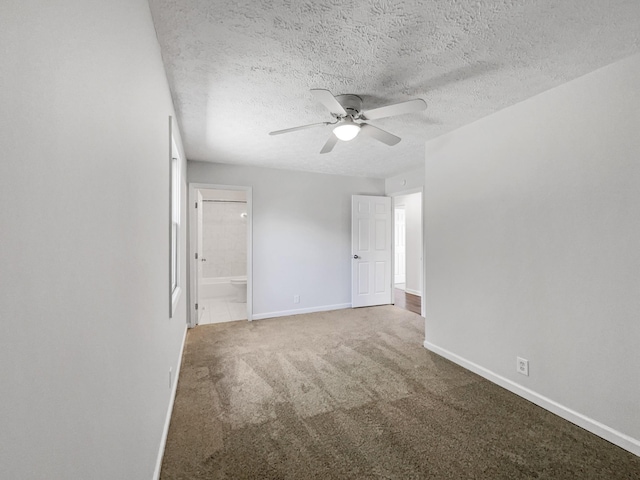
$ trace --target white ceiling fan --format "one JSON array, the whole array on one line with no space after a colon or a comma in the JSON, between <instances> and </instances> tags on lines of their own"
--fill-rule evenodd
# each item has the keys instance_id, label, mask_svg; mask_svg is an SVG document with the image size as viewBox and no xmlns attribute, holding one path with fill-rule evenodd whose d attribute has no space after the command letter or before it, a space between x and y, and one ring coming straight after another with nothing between
<instances>
[{"instance_id":1,"label":"white ceiling fan","mask_svg":"<svg viewBox=\"0 0 640 480\"><path fill-rule=\"evenodd\" d=\"M322 154L332 151L338 140L349 141L356 137L360 132L390 146L396 145L402 139L388 132L363 121L372 120L426 110L427 104L423 99L416 99L368 110L362 110L362 100L358 95L348 94L335 96L329 91L325 89L312 89L311 91L318 101L326 107L334 118L334 122L322 122L269 132L270 135L277 135L319 126L336 125L332 133L320 152Z\"/></svg>"}]
</instances>

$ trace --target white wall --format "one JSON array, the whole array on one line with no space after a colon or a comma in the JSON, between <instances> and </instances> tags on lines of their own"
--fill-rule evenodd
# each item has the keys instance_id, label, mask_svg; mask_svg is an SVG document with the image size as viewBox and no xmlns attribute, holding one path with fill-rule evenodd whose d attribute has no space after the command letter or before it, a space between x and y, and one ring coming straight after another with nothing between
<instances>
[{"instance_id":1,"label":"white wall","mask_svg":"<svg viewBox=\"0 0 640 480\"><path fill-rule=\"evenodd\" d=\"M409 192L413 192L421 190L425 182L425 169L423 165L422 167L385 179L385 194L389 196L395 194Z\"/></svg>"},{"instance_id":2,"label":"white wall","mask_svg":"<svg viewBox=\"0 0 640 480\"><path fill-rule=\"evenodd\" d=\"M186 322L186 294L182 296L175 318L169 320L169 157L168 116L174 112L147 2L143 0L60 0L55 2L7 0L0 3L0 112L0 143L4 157L0 163L0 389L0 479L149 479L153 476L170 399L168 368L176 369Z\"/></svg>"},{"instance_id":3,"label":"white wall","mask_svg":"<svg viewBox=\"0 0 640 480\"><path fill-rule=\"evenodd\" d=\"M253 311L255 319L285 314L329 308L342 308L351 304L351 194L384 195L384 180L227 165L199 162L188 162L188 182L245 186L252 186L253 212ZM294 295L300 295L300 303L293 304Z\"/></svg>"},{"instance_id":4,"label":"white wall","mask_svg":"<svg viewBox=\"0 0 640 480\"><path fill-rule=\"evenodd\" d=\"M425 196L426 240L426 345L487 375L518 391L640 455L640 383L637 376L640 365L640 272L640 56L632 57L597 71L427 143ZM515 373L517 355L530 360L530 377Z\"/></svg>"},{"instance_id":5,"label":"white wall","mask_svg":"<svg viewBox=\"0 0 640 480\"><path fill-rule=\"evenodd\" d=\"M413 193L415 194L403 195L394 197L394 207L401 206L405 206L405 233L406 273L405 288L407 292L416 295L422 295L422 259L423 255L422 232L422 193Z\"/></svg>"}]
</instances>

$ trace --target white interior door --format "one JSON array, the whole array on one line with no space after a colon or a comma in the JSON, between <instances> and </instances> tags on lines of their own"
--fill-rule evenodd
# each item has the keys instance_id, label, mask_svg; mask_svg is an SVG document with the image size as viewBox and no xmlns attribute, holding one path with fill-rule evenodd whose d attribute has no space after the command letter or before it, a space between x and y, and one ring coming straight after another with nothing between
<instances>
[{"instance_id":1,"label":"white interior door","mask_svg":"<svg viewBox=\"0 0 640 480\"><path fill-rule=\"evenodd\" d=\"M203 262L207 260L203 256L203 211L204 209L203 196L200 190L197 190L197 202L198 206L197 211L197 237L196 244L197 242L196 250L198 254L198 258L196 260L196 273L197 277L196 282L196 296L199 306L197 314L199 324L204 311L204 306L201 298L200 297L200 287L203 276Z\"/></svg>"},{"instance_id":2,"label":"white interior door","mask_svg":"<svg viewBox=\"0 0 640 480\"><path fill-rule=\"evenodd\" d=\"M352 307L358 307L388 304L392 304L392 273L391 268L392 242L392 210L390 197L354 195L352 199Z\"/></svg>"},{"instance_id":3,"label":"white interior door","mask_svg":"<svg viewBox=\"0 0 640 480\"><path fill-rule=\"evenodd\" d=\"M404 207L395 207L394 238L395 242L394 247L395 259L394 266L395 270L394 281L395 284L404 284L406 279L406 230L405 211Z\"/></svg>"}]
</instances>

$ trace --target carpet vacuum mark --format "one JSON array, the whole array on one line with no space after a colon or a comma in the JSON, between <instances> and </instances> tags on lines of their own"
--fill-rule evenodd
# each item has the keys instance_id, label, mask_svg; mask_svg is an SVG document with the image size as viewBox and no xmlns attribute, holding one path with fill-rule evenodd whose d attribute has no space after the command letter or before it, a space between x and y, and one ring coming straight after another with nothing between
<instances>
[{"instance_id":1,"label":"carpet vacuum mark","mask_svg":"<svg viewBox=\"0 0 640 480\"><path fill-rule=\"evenodd\" d=\"M160 479L326 479L615 479L640 480L640 458L613 445L423 348L424 320L416 314L390 306L385 306L300 315L253 322L236 322L197 327L188 334Z\"/></svg>"}]
</instances>

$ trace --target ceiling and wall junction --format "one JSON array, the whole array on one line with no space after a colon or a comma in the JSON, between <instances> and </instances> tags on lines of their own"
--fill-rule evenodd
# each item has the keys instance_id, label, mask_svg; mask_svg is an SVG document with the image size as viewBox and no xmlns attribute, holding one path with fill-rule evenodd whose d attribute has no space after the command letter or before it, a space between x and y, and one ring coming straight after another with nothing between
<instances>
[{"instance_id":1,"label":"ceiling and wall junction","mask_svg":"<svg viewBox=\"0 0 640 480\"><path fill-rule=\"evenodd\" d=\"M422 165L426 141L640 51L640 3L635 0L568 0L561 2L542 0L389 1L339 0L275 1L231 0L149 0L189 160L194 160L384 178ZM365 137L338 144L331 154L318 154L330 132L329 126L272 137L269 131L332 119L308 91L312 88L325 88L336 94L353 93L361 96L367 109L418 97L428 101L428 111L370 122L403 138L394 148Z\"/></svg>"}]
</instances>

